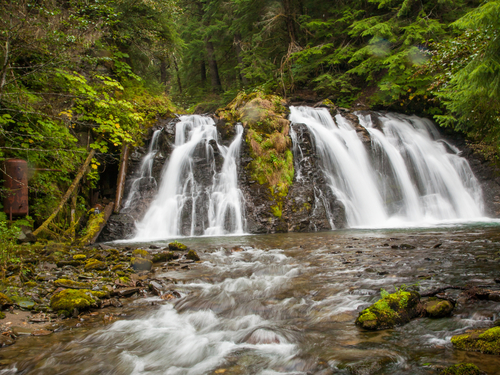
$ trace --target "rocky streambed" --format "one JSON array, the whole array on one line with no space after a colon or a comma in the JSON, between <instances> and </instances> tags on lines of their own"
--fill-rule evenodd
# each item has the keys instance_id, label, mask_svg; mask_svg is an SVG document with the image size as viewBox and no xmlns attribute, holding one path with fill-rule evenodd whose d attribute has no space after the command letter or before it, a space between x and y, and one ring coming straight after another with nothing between
<instances>
[{"instance_id":1,"label":"rocky streambed","mask_svg":"<svg viewBox=\"0 0 500 375\"><path fill-rule=\"evenodd\" d=\"M352 230L303 234L296 233L235 237L213 237L181 239L200 256L200 261L186 260L187 251L170 251L167 241L148 244L121 243L90 250L80 265L59 264L80 253L67 253L52 261L58 270L44 271L33 264L35 274L52 273L57 279L44 281L36 288L48 290L46 297L40 297L39 312L27 317L55 314L71 317L47 322L43 329L54 332L46 336L17 335L16 344L0 349L1 374L275 374L437 374L453 364L471 363L487 374L500 374L500 356L467 350L452 343L452 337L461 337L461 343L490 331L499 317L500 302L488 297L499 292L500 234L498 225L401 230ZM421 312L384 329L365 329L355 322L374 303L396 292L415 292L422 296L431 291L437 292L421 299L422 303L431 298L452 303L452 310L439 319ZM109 296L93 296L94 303L85 308L60 313L44 311L43 306L51 307L49 295L64 287L55 284L64 277L71 281L93 284L91 289L108 290ZM132 269L136 259L158 260L151 270ZM107 264L106 270L84 270L90 259ZM78 278L87 273L93 273L93 279ZM5 322L13 315L7 310ZM39 323L26 323L31 329ZM134 290L124 296L122 290ZM170 259L172 252L179 259Z\"/></svg>"}]
</instances>

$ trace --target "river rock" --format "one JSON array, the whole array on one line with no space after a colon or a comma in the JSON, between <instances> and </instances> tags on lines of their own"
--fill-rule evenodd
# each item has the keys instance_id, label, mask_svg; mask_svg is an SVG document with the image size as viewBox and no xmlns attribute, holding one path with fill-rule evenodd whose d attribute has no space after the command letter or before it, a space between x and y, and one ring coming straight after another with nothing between
<instances>
[{"instance_id":1,"label":"river rock","mask_svg":"<svg viewBox=\"0 0 500 375\"><path fill-rule=\"evenodd\" d=\"M131 261L131 265L134 270L139 271L146 271L151 270L152 266L152 261L147 259L141 258L132 258Z\"/></svg>"},{"instance_id":2,"label":"river rock","mask_svg":"<svg viewBox=\"0 0 500 375\"><path fill-rule=\"evenodd\" d=\"M172 251L184 251L188 249L188 247L180 242L175 241L168 244L168 248Z\"/></svg>"},{"instance_id":3,"label":"river rock","mask_svg":"<svg viewBox=\"0 0 500 375\"><path fill-rule=\"evenodd\" d=\"M453 312L454 306L450 301L437 298L429 298L424 305L424 309L427 316L431 318L440 318L448 316Z\"/></svg>"},{"instance_id":4,"label":"river rock","mask_svg":"<svg viewBox=\"0 0 500 375\"><path fill-rule=\"evenodd\" d=\"M367 308L361 311L355 323L362 328L370 330L378 330L391 328L408 323L412 319L419 315L418 307L420 296L417 292L400 290L397 292L386 296Z\"/></svg>"},{"instance_id":5,"label":"river rock","mask_svg":"<svg viewBox=\"0 0 500 375\"><path fill-rule=\"evenodd\" d=\"M0 335L0 347L3 347L13 345L15 342L14 338L13 340L9 335Z\"/></svg>"},{"instance_id":6,"label":"river rock","mask_svg":"<svg viewBox=\"0 0 500 375\"><path fill-rule=\"evenodd\" d=\"M451 342L455 348L467 351L472 351L490 354L500 355L500 327L494 327L487 330L483 329L473 330L465 334L454 336L451 338Z\"/></svg>"},{"instance_id":7,"label":"river rock","mask_svg":"<svg viewBox=\"0 0 500 375\"><path fill-rule=\"evenodd\" d=\"M487 375L479 369L476 365L469 363L461 363L463 364L458 364L448 367L440 372L439 375Z\"/></svg>"},{"instance_id":8,"label":"river rock","mask_svg":"<svg viewBox=\"0 0 500 375\"><path fill-rule=\"evenodd\" d=\"M189 250L185 257L187 259L195 261L199 261L200 259L197 253L193 250Z\"/></svg>"},{"instance_id":9,"label":"river rock","mask_svg":"<svg viewBox=\"0 0 500 375\"><path fill-rule=\"evenodd\" d=\"M94 304L95 302L90 293L82 290L70 289L65 289L53 295L50 301L50 305L53 310L58 311L65 311L67 315L75 309L81 310L90 307L90 305Z\"/></svg>"},{"instance_id":10,"label":"river rock","mask_svg":"<svg viewBox=\"0 0 500 375\"><path fill-rule=\"evenodd\" d=\"M106 263L103 262L96 259L89 259L84 267L85 271L100 270L105 270L108 268L107 267Z\"/></svg>"}]
</instances>

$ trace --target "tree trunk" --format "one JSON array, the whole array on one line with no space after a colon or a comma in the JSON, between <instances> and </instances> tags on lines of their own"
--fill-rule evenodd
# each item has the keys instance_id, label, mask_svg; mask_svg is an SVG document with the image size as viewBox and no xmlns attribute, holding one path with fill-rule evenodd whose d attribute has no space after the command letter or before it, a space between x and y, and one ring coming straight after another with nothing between
<instances>
[{"instance_id":1,"label":"tree trunk","mask_svg":"<svg viewBox=\"0 0 500 375\"><path fill-rule=\"evenodd\" d=\"M124 145L123 150L121 157L121 161L118 176L116 196L115 200L116 200L114 211L115 213L119 213L121 206L121 201L122 201L126 177L128 160L129 153L129 149L128 145Z\"/></svg>"},{"instance_id":2,"label":"tree trunk","mask_svg":"<svg viewBox=\"0 0 500 375\"><path fill-rule=\"evenodd\" d=\"M86 244L82 244L85 246L94 244L105 226L107 222L113 211L114 203L115 202L110 202L105 208L103 212L104 213L103 218L104 219L99 225L91 239Z\"/></svg>"},{"instance_id":3,"label":"tree trunk","mask_svg":"<svg viewBox=\"0 0 500 375\"><path fill-rule=\"evenodd\" d=\"M211 41L207 37L206 44L208 60L211 79L212 92L217 93L222 92L222 87L218 71L217 63L215 59L215 54L213 45Z\"/></svg>"},{"instance_id":4,"label":"tree trunk","mask_svg":"<svg viewBox=\"0 0 500 375\"><path fill-rule=\"evenodd\" d=\"M206 65L204 60L203 59L200 63L200 64L201 82L203 86L205 84L207 79L206 72Z\"/></svg>"},{"instance_id":5,"label":"tree trunk","mask_svg":"<svg viewBox=\"0 0 500 375\"><path fill-rule=\"evenodd\" d=\"M242 58L241 54L242 50L241 45L241 35L237 32L234 36L234 43L236 54L237 59L239 66L239 73L242 83L244 87L248 86L249 83L247 78L242 71L244 67L243 59Z\"/></svg>"},{"instance_id":6,"label":"tree trunk","mask_svg":"<svg viewBox=\"0 0 500 375\"><path fill-rule=\"evenodd\" d=\"M182 94L182 87L180 77L177 61L177 60L174 54L173 59L174 63L174 67L176 71L177 81L179 89L180 94Z\"/></svg>"},{"instance_id":7,"label":"tree trunk","mask_svg":"<svg viewBox=\"0 0 500 375\"><path fill-rule=\"evenodd\" d=\"M70 197L73 192L78 185L92 159L95 154L95 149L92 149L86 159L84 163L80 168L73 182L63 197L55 210L46 220L41 226L36 229L33 233L36 236L43 231L48 228L48 226L57 215L62 208Z\"/></svg>"},{"instance_id":8,"label":"tree trunk","mask_svg":"<svg viewBox=\"0 0 500 375\"><path fill-rule=\"evenodd\" d=\"M7 39L5 43L5 53L4 60L1 71L0 72L0 103L2 102L4 87L6 83L6 78L9 65L9 57L10 51L9 49L10 45L9 40L9 36L7 36Z\"/></svg>"},{"instance_id":9,"label":"tree trunk","mask_svg":"<svg viewBox=\"0 0 500 375\"><path fill-rule=\"evenodd\" d=\"M289 37L290 41L290 43L295 43L296 38L295 35L295 29L291 3L292 0L283 0L283 3L285 15L285 20Z\"/></svg>"}]
</instances>

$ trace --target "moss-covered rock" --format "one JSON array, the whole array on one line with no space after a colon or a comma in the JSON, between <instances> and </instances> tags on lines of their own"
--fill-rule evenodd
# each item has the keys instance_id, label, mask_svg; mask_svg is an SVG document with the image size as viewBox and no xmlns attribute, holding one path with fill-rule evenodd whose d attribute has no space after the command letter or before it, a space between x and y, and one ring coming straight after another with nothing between
<instances>
[{"instance_id":1,"label":"moss-covered rock","mask_svg":"<svg viewBox=\"0 0 500 375\"><path fill-rule=\"evenodd\" d=\"M56 294L51 298L50 303L51 308L56 311L60 311L63 310L68 312L72 312L75 308L79 310L86 309L96 302L92 297L91 292L87 290L67 289Z\"/></svg>"},{"instance_id":2,"label":"moss-covered rock","mask_svg":"<svg viewBox=\"0 0 500 375\"><path fill-rule=\"evenodd\" d=\"M175 254L172 252L161 252L163 253L158 253L153 256L153 263L164 262L170 261L170 260L174 259Z\"/></svg>"},{"instance_id":3,"label":"moss-covered rock","mask_svg":"<svg viewBox=\"0 0 500 375\"><path fill-rule=\"evenodd\" d=\"M2 311L0 311L0 319L5 319L6 317L5 313Z\"/></svg>"},{"instance_id":4,"label":"moss-covered rock","mask_svg":"<svg viewBox=\"0 0 500 375\"><path fill-rule=\"evenodd\" d=\"M85 254L75 254L73 257L74 260L85 260L87 258Z\"/></svg>"},{"instance_id":5,"label":"moss-covered rock","mask_svg":"<svg viewBox=\"0 0 500 375\"><path fill-rule=\"evenodd\" d=\"M200 259L196 252L193 250L189 250L185 257L186 257L186 259L194 260L195 261L199 261Z\"/></svg>"},{"instance_id":6,"label":"moss-covered rock","mask_svg":"<svg viewBox=\"0 0 500 375\"><path fill-rule=\"evenodd\" d=\"M174 251L184 251L188 249L189 248L185 245L177 241L175 241L168 244L169 250Z\"/></svg>"},{"instance_id":7,"label":"moss-covered rock","mask_svg":"<svg viewBox=\"0 0 500 375\"><path fill-rule=\"evenodd\" d=\"M426 316L433 318L440 318L450 316L454 308L454 306L450 301L437 298L430 298L424 303L424 308Z\"/></svg>"},{"instance_id":8,"label":"moss-covered rock","mask_svg":"<svg viewBox=\"0 0 500 375\"><path fill-rule=\"evenodd\" d=\"M35 301L30 298L21 296L12 296L12 299L16 305L23 309L25 309L30 310L34 308L36 304Z\"/></svg>"},{"instance_id":9,"label":"moss-covered rock","mask_svg":"<svg viewBox=\"0 0 500 375\"><path fill-rule=\"evenodd\" d=\"M141 258L132 258L131 261L131 265L134 270L139 271L150 270L152 267L152 261L147 259Z\"/></svg>"},{"instance_id":10,"label":"moss-covered rock","mask_svg":"<svg viewBox=\"0 0 500 375\"><path fill-rule=\"evenodd\" d=\"M372 330L376 330L392 328L396 326L408 323L413 318L418 316L418 307L420 296L417 292L411 291L399 290L398 292L388 295L366 309L361 311L355 323L365 329Z\"/></svg>"},{"instance_id":11,"label":"moss-covered rock","mask_svg":"<svg viewBox=\"0 0 500 375\"><path fill-rule=\"evenodd\" d=\"M107 266L105 262L104 262L93 258L88 260L84 267L85 271L102 270L106 270L107 268Z\"/></svg>"},{"instance_id":12,"label":"moss-covered rock","mask_svg":"<svg viewBox=\"0 0 500 375\"><path fill-rule=\"evenodd\" d=\"M59 279L54 281L54 285L61 287L73 289L91 289L91 284L82 282L79 282L67 279Z\"/></svg>"},{"instance_id":13,"label":"moss-covered rock","mask_svg":"<svg viewBox=\"0 0 500 375\"><path fill-rule=\"evenodd\" d=\"M147 250L141 249L137 249L132 252L132 256L137 258L138 257L145 259L151 259L152 257L152 256Z\"/></svg>"},{"instance_id":14,"label":"moss-covered rock","mask_svg":"<svg viewBox=\"0 0 500 375\"><path fill-rule=\"evenodd\" d=\"M453 346L458 349L469 351L474 351L483 353L500 355L500 327L494 327L487 330L482 329L478 330L474 330L466 334L454 336L451 339Z\"/></svg>"},{"instance_id":15,"label":"moss-covered rock","mask_svg":"<svg viewBox=\"0 0 500 375\"><path fill-rule=\"evenodd\" d=\"M483 372L476 366L473 364L467 363L465 364L459 364L451 366L443 370L438 374L440 375L485 375L485 373Z\"/></svg>"},{"instance_id":16,"label":"moss-covered rock","mask_svg":"<svg viewBox=\"0 0 500 375\"><path fill-rule=\"evenodd\" d=\"M6 307L10 306L14 303L13 302L9 297L2 293L0 293L0 308L2 309Z\"/></svg>"}]
</instances>

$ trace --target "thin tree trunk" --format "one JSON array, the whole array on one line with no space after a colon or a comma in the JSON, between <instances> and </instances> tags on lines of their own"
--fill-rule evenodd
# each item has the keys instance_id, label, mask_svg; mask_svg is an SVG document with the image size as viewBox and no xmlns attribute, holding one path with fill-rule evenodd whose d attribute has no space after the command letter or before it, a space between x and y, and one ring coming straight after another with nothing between
<instances>
[{"instance_id":1,"label":"thin tree trunk","mask_svg":"<svg viewBox=\"0 0 500 375\"><path fill-rule=\"evenodd\" d=\"M295 43L296 38L295 35L295 30L294 23L291 6L291 0L283 0L283 3L285 15L286 24L289 37L290 41L290 43Z\"/></svg>"},{"instance_id":2,"label":"thin tree trunk","mask_svg":"<svg viewBox=\"0 0 500 375\"><path fill-rule=\"evenodd\" d=\"M249 83L247 78L242 71L244 67L243 59L242 58L241 54L242 50L241 45L241 35L237 32L234 36L234 43L236 54L237 59L239 66L239 73L242 83L244 87L248 86Z\"/></svg>"},{"instance_id":3,"label":"thin tree trunk","mask_svg":"<svg viewBox=\"0 0 500 375\"><path fill-rule=\"evenodd\" d=\"M41 226L36 229L33 233L36 236L43 231L48 228L48 226L57 215L62 208L70 197L73 192L78 185L92 159L95 154L95 149L92 149L87 157L87 158L83 164L80 168L73 182L63 197L55 210L46 220Z\"/></svg>"},{"instance_id":4,"label":"thin tree trunk","mask_svg":"<svg viewBox=\"0 0 500 375\"><path fill-rule=\"evenodd\" d=\"M203 59L200 63L200 66L201 82L203 86L205 84L207 79L206 70L206 65L204 60Z\"/></svg>"},{"instance_id":5,"label":"thin tree trunk","mask_svg":"<svg viewBox=\"0 0 500 375\"><path fill-rule=\"evenodd\" d=\"M180 77L177 61L177 60L174 54L173 59L174 63L174 67L176 71L177 81L179 89L180 94L182 94L182 87Z\"/></svg>"},{"instance_id":6,"label":"thin tree trunk","mask_svg":"<svg viewBox=\"0 0 500 375\"><path fill-rule=\"evenodd\" d=\"M10 44L9 41L9 37L7 37L7 39L5 43L5 53L4 60L2 68L0 75L0 103L1 103L3 96L4 87L6 83L6 79L9 63L9 52L10 54L9 48Z\"/></svg>"},{"instance_id":7,"label":"thin tree trunk","mask_svg":"<svg viewBox=\"0 0 500 375\"><path fill-rule=\"evenodd\" d=\"M217 63L215 59L215 54L213 45L211 41L209 41L207 37L206 44L208 60L211 79L212 90L215 94L222 91L222 87L218 71Z\"/></svg>"},{"instance_id":8,"label":"thin tree trunk","mask_svg":"<svg viewBox=\"0 0 500 375\"><path fill-rule=\"evenodd\" d=\"M123 197L123 193L125 184L127 169L129 150L128 145L124 145L123 151L121 157L121 161L118 176L116 196L115 200L116 200L114 211L115 213L119 213L121 206L121 202Z\"/></svg>"}]
</instances>

